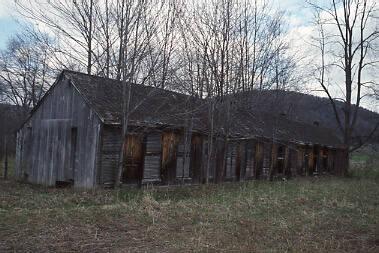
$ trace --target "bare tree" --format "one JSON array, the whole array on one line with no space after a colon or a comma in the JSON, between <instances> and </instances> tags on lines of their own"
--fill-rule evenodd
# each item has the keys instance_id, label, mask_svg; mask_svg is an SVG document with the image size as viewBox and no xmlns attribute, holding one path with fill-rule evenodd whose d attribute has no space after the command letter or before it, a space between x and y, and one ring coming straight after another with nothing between
<instances>
[{"instance_id":1,"label":"bare tree","mask_svg":"<svg viewBox=\"0 0 379 253\"><path fill-rule=\"evenodd\" d=\"M277 88L286 86L293 66L288 57L287 45L284 39L285 31L281 27L283 14L271 6L270 0L258 1L239 0L235 1L196 1L192 2L175 0L78 0L74 1L64 0L47 0L27 5L21 2L16 4L20 13L39 24L46 26L48 30L56 33L55 39L58 43L52 47L48 47L55 57L52 61L57 66L63 66L121 80L123 93L122 100L123 115L122 124L122 137L123 143L128 135L128 118L131 110L129 102L133 92L131 83L139 83L183 92L195 97L207 98L209 119L208 154L206 182L208 180L211 166L215 129L222 129L224 135L228 136L231 117L231 105L234 93L255 88L271 88L275 82ZM115 184L119 184L122 175L124 149L124 145L120 151L120 161ZM225 106L224 122L220 121L215 114L217 107ZM191 132L193 118L188 114L186 129ZM189 137L185 148L189 149ZM189 112L195 108L188 108Z\"/></svg>"},{"instance_id":2,"label":"bare tree","mask_svg":"<svg viewBox=\"0 0 379 253\"><path fill-rule=\"evenodd\" d=\"M35 106L49 86L55 72L51 68L49 65L50 56L45 46L45 43L41 43L29 34L25 33L23 34L17 34L9 40L7 49L1 52L0 53L0 81L2 84L3 95L5 98L6 102L22 107L25 114L29 111L31 107ZM45 34L45 41L49 41L47 35Z\"/></svg>"},{"instance_id":3,"label":"bare tree","mask_svg":"<svg viewBox=\"0 0 379 253\"><path fill-rule=\"evenodd\" d=\"M346 159L349 160L349 153L360 147L364 142L353 143L353 139L361 101L367 94L368 90L375 85L375 81L370 79L367 71L371 68L377 69L379 61L376 56L377 49L374 46L377 42L379 38L379 31L377 25L375 27L375 17L378 13L378 9L375 1L365 0L330 0L327 6L310 3L315 13L315 22L318 28L319 36L315 38L317 48L319 48L321 57L321 65L317 68L319 75L316 79L328 97L334 112L338 128L343 136L343 142L348 150ZM340 99L344 103L342 115L335 101L334 96L342 96ZM343 75L343 82L339 82L333 79L328 73L339 74ZM366 140L371 136L378 127L377 125L370 134L368 132ZM335 90L337 84L339 91L335 93ZM344 173L346 174L348 170L348 164ZM335 85L330 84L334 81Z\"/></svg>"},{"instance_id":4,"label":"bare tree","mask_svg":"<svg viewBox=\"0 0 379 253\"><path fill-rule=\"evenodd\" d=\"M215 129L223 129L223 133L227 136L231 119L231 105L233 101L232 94L257 87L266 88L272 88L271 81L279 79L282 87L288 82L290 73L293 68L293 62L289 61L287 47L284 37L285 33L279 33L281 23L283 23L282 14L271 7L268 1L253 1L242 0L233 2L227 1L207 1L188 3L182 7L183 11L180 20L180 36L177 36L180 46L178 52L174 57L179 57L179 67L175 72L181 90L191 95L206 98L208 105L208 123L209 131L207 144L208 156L206 169L205 182L209 179L215 133ZM215 115L216 109L224 106L223 121L217 120L220 116ZM271 71L273 63L277 63L276 72ZM281 57L275 58L279 51Z\"/></svg>"},{"instance_id":5,"label":"bare tree","mask_svg":"<svg viewBox=\"0 0 379 253\"><path fill-rule=\"evenodd\" d=\"M122 66L121 70L122 76L122 88L123 92L122 101L123 106L122 133L123 144L120 150L119 163L116 181L116 186L120 186L122 174L124 167L124 156L126 148L125 144L129 131L129 115L137 107L131 108L132 84L138 83L143 84L153 77L158 76L157 73L162 73L162 78L160 84L163 89L166 78L169 64L170 66L170 56L172 49L166 49L172 45L172 41L171 30L175 23L176 12L177 10L173 2L160 1L158 7L154 5L154 1L135 0L126 2L123 28L124 28L123 34L124 38L122 44ZM157 33L159 30L159 25L162 20L165 25L163 36L161 39ZM162 11L166 8L168 14L162 17ZM156 51L152 51L151 48L156 48ZM162 62L158 61L162 58ZM159 81L154 79L153 81Z\"/></svg>"},{"instance_id":6,"label":"bare tree","mask_svg":"<svg viewBox=\"0 0 379 253\"><path fill-rule=\"evenodd\" d=\"M20 14L39 25L44 26L55 34L57 43L55 50L56 56L55 60L64 66L75 61L78 69L85 69L88 74L92 74L93 65L97 62L99 57L96 53L95 49L99 47L100 40L95 38L98 18L95 17L95 14L99 14L99 0L52 0L48 1L37 2L23 1L15 1L16 8ZM109 12L105 12L105 14L109 16ZM108 25L104 23L100 25ZM107 30L107 27L102 28ZM64 61L65 58L69 61Z\"/></svg>"}]
</instances>

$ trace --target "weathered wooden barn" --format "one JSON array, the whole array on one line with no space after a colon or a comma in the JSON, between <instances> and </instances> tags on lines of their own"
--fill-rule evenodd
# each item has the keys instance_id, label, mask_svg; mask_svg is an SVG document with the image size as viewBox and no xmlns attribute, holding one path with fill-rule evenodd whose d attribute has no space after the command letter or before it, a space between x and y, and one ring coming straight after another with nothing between
<instances>
[{"instance_id":1,"label":"weathered wooden barn","mask_svg":"<svg viewBox=\"0 0 379 253\"><path fill-rule=\"evenodd\" d=\"M126 150L122 183L141 184L152 183L165 184L233 181L329 173L340 174L346 164L343 148L333 131L313 124L306 124L289 120L283 115L270 115L233 103L228 104L229 121L227 125L221 123L225 120L225 106L220 106L215 109L213 124L209 123L209 101L162 89L133 84L131 91L129 133L127 140L121 139L121 83L118 81L65 70L60 75L44 97L32 111L29 117L17 132L16 175L21 180L51 186L70 183L77 187L113 186L116 177L120 147L126 144Z\"/></svg>"}]
</instances>

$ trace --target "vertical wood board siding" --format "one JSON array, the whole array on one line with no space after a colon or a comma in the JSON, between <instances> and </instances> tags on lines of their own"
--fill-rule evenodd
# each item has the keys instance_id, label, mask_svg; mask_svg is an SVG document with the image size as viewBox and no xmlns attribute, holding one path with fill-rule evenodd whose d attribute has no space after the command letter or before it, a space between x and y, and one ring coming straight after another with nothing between
<instances>
[{"instance_id":1,"label":"vertical wood board siding","mask_svg":"<svg viewBox=\"0 0 379 253\"><path fill-rule=\"evenodd\" d=\"M19 141L19 152L16 167L18 177L26 177L29 182L47 185L55 185L55 181L67 181L74 180L75 186L88 188L93 187L96 183L96 149L99 138L100 120L94 112L85 102L81 96L67 79L61 79L52 89L32 115L19 131L19 136L24 139ZM70 159L72 159L71 148L71 127L77 127L77 134L75 164L76 171L70 171Z\"/></svg>"},{"instance_id":2,"label":"vertical wood board siding","mask_svg":"<svg viewBox=\"0 0 379 253\"><path fill-rule=\"evenodd\" d=\"M161 155L161 134L159 133L149 133L145 138L145 150L144 165L143 180L146 181L160 181Z\"/></svg>"}]
</instances>

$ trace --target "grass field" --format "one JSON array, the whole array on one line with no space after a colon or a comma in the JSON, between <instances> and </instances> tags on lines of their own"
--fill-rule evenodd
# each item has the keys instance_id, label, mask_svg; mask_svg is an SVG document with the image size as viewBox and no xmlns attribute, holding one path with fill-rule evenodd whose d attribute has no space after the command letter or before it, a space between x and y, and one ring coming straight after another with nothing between
<instances>
[{"instance_id":1,"label":"grass field","mask_svg":"<svg viewBox=\"0 0 379 253\"><path fill-rule=\"evenodd\" d=\"M48 188L0 180L0 252L169 252L379 252L379 171L377 167L367 173L361 168L353 170L349 178L324 177L316 178L299 178L294 180L273 182L259 181L165 188L107 190L101 189L88 191Z\"/></svg>"},{"instance_id":2,"label":"grass field","mask_svg":"<svg viewBox=\"0 0 379 253\"><path fill-rule=\"evenodd\" d=\"M73 251L88 252L102 252L106 251L119 252L176 252L180 251L211 252L286 252L329 252L333 251L368 252L379 252L379 182L371 179L359 179L322 178L318 179L297 179L285 182L255 182L215 185L137 190L133 189L82 191L67 189L44 188L7 181L0 181L0 252L46 252L50 251L63 252Z\"/></svg>"}]
</instances>

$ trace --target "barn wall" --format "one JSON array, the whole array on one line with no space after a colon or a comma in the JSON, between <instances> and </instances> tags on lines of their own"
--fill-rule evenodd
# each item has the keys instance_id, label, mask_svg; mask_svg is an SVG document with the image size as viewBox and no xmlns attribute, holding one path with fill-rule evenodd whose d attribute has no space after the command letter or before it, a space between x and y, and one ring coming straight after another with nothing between
<instances>
[{"instance_id":1,"label":"barn wall","mask_svg":"<svg viewBox=\"0 0 379 253\"><path fill-rule=\"evenodd\" d=\"M143 178L143 182L161 182L161 175L162 153L162 137L160 132L146 134L145 139L145 149Z\"/></svg>"},{"instance_id":2,"label":"barn wall","mask_svg":"<svg viewBox=\"0 0 379 253\"><path fill-rule=\"evenodd\" d=\"M148 130L146 129L142 132L131 130L129 137L125 142L127 149L134 149L127 152L124 164L124 171L127 176L123 178L124 183L129 183L131 178L140 178L140 183L173 183L184 180L187 181L192 178L196 181L200 180L202 152L202 137L198 135L188 136L188 150L185 150L185 138L179 131L160 131L152 129ZM115 182L118 161L121 144L121 128L114 126L104 126L102 133L102 143L99 156L101 161L99 168L99 184L107 184L111 185Z\"/></svg>"},{"instance_id":3,"label":"barn wall","mask_svg":"<svg viewBox=\"0 0 379 253\"><path fill-rule=\"evenodd\" d=\"M272 144L268 142L263 142L263 162L261 178L263 178L268 179L271 165L272 153Z\"/></svg>"},{"instance_id":4,"label":"barn wall","mask_svg":"<svg viewBox=\"0 0 379 253\"><path fill-rule=\"evenodd\" d=\"M324 161L324 159L326 156L326 152L324 147L320 147L318 154L318 173L322 174L324 173L326 169Z\"/></svg>"},{"instance_id":5,"label":"barn wall","mask_svg":"<svg viewBox=\"0 0 379 253\"><path fill-rule=\"evenodd\" d=\"M143 134L132 134L128 135L128 136L124 142L125 148L123 172L122 173L122 183L140 183L142 179L143 173L143 155L144 151Z\"/></svg>"},{"instance_id":6,"label":"barn wall","mask_svg":"<svg viewBox=\"0 0 379 253\"><path fill-rule=\"evenodd\" d=\"M191 156L190 163L190 175L194 183L200 183L202 180L202 165L203 145L203 140L202 136L197 134L193 134L191 138L191 147L190 158Z\"/></svg>"},{"instance_id":7,"label":"barn wall","mask_svg":"<svg viewBox=\"0 0 379 253\"><path fill-rule=\"evenodd\" d=\"M298 160L298 153L297 149L293 146L290 146L289 151L289 157L290 163L289 167L290 167L291 176L297 176L298 171L297 169L298 163L297 158Z\"/></svg>"},{"instance_id":8,"label":"barn wall","mask_svg":"<svg viewBox=\"0 0 379 253\"><path fill-rule=\"evenodd\" d=\"M195 183L205 182L208 158L208 136L193 134L188 138L191 142L186 159L184 148L184 137L182 132L178 130L157 131L144 129L144 132L139 133L142 147L137 150L143 150L142 159L143 168L142 183L156 182L166 184L177 183L190 180ZM237 140L229 141L226 146L223 139L215 139L213 143L212 156L210 160L210 168L208 178L210 182L232 181L259 178L268 178L271 167L273 176L278 175L277 163L279 145L259 140ZM101 152L101 178L100 183L114 183L121 140L121 127L109 127L105 126L103 130L103 136ZM315 165L313 159L315 150L313 146L308 146L293 144L284 144L281 157L283 166L282 176L303 175L310 172ZM333 157L328 155L328 163ZM132 132L133 137L138 133Z\"/></svg>"},{"instance_id":9,"label":"barn wall","mask_svg":"<svg viewBox=\"0 0 379 253\"><path fill-rule=\"evenodd\" d=\"M239 143L237 158L238 159L237 164L237 169L236 167L237 173L237 179L241 181L245 180L246 176L246 166L247 162L246 153L246 141L243 141Z\"/></svg>"},{"instance_id":10,"label":"barn wall","mask_svg":"<svg viewBox=\"0 0 379 253\"><path fill-rule=\"evenodd\" d=\"M290 178L292 176L291 163L290 150L289 146L285 146L284 149L285 149L284 154L284 171L284 175L288 178Z\"/></svg>"},{"instance_id":11,"label":"barn wall","mask_svg":"<svg viewBox=\"0 0 379 253\"><path fill-rule=\"evenodd\" d=\"M238 143L234 142L230 142L227 147L226 162L225 175L225 179L229 181L233 181L237 179L237 175L238 155L238 149L239 147Z\"/></svg>"},{"instance_id":12,"label":"barn wall","mask_svg":"<svg viewBox=\"0 0 379 253\"><path fill-rule=\"evenodd\" d=\"M289 178L293 176L312 176L317 172L322 174L327 173L332 173L341 174L346 166L346 162L344 158L345 153L343 149L334 149L317 145L307 145L291 143L271 143L270 141L258 139L247 139L237 140L234 139L228 142L225 154L225 164L223 168L217 162L219 158L216 159L216 170L220 169L224 171L224 176L221 181L232 181L254 179L273 179L279 176Z\"/></svg>"},{"instance_id":13,"label":"barn wall","mask_svg":"<svg viewBox=\"0 0 379 253\"><path fill-rule=\"evenodd\" d=\"M314 155L313 146L308 146L306 149L306 158L307 156L306 162L307 160L306 174L307 176L311 176L313 174L314 170Z\"/></svg>"},{"instance_id":14,"label":"barn wall","mask_svg":"<svg viewBox=\"0 0 379 253\"><path fill-rule=\"evenodd\" d=\"M68 80L62 79L56 86L52 88L31 117L17 133L16 174L19 179L25 179L30 182L47 185L55 185L57 181L74 182L74 186L90 188L98 184L114 184L118 163L119 152L122 144L121 131L120 127L103 126L97 115L86 103L82 97ZM147 133L140 133L138 137L134 136L124 141L127 146L125 165L125 179L132 178L144 183L153 182L174 183L181 179L191 179L195 182L203 182L206 176L212 181L231 181L255 178L273 178L278 171L278 144L267 142L260 140L247 140L231 141L226 144L224 140L214 140L210 159L209 170L207 176L208 148L208 137L198 134L188 135L188 144L191 150L185 150L184 135L179 131L168 130L163 132L151 130ZM286 145L284 155L281 159L284 167L282 175L303 174L312 175L317 168L320 172L328 170L341 175L346 167L345 154L343 150L336 150L330 151L312 146L303 146L293 149ZM321 160L328 153L326 160Z\"/></svg>"},{"instance_id":15,"label":"barn wall","mask_svg":"<svg viewBox=\"0 0 379 253\"><path fill-rule=\"evenodd\" d=\"M52 88L36 110L29 119L18 132L19 137L17 151L18 149L16 169L18 177L33 183L48 185L55 185L56 181L74 181L74 185L80 187L93 187L96 183L96 155L101 125L99 118L95 113L85 102L81 96L67 79L62 79ZM73 138L74 133L77 138Z\"/></svg>"},{"instance_id":16,"label":"barn wall","mask_svg":"<svg viewBox=\"0 0 379 253\"><path fill-rule=\"evenodd\" d=\"M205 183L208 178L208 182L214 182L216 177L217 167L216 169L217 163L217 150L218 142L214 140L212 142L212 147L210 148L211 145L209 143L208 137L204 136L201 136L202 140L201 155L201 175L200 182Z\"/></svg>"},{"instance_id":17,"label":"barn wall","mask_svg":"<svg viewBox=\"0 0 379 253\"><path fill-rule=\"evenodd\" d=\"M296 146L296 174L300 176L301 176L305 175L305 151L303 147L301 146Z\"/></svg>"},{"instance_id":18,"label":"barn wall","mask_svg":"<svg viewBox=\"0 0 379 253\"><path fill-rule=\"evenodd\" d=\"M246 144L246 148L245 155L246 159L245 172L245 179L250 179L254 178L255 172L255 168L256 164L255 162L256 158L255 154L256 150L256 145L254 141L248 141Z\"/></svg>"},{"instance_id":19,"label":"barn wall","mask_svg":"<svg viewBox=\"0 0 379 253\"><path fill-rule=\"evenodd\" d=\"M182 136L179 140L177 151L176 173L176 178L180 180L189 179L190 179L191 175L190 174L190 168L191 148L191 134L187 134L187 136Z\"/></svg>"},{"instance_id":20,"label":"barn wall","mask_svg":"<svg viewBox=\"0 0 379 253\"><path fill-rule=\"evenodd\" d=\"M255 179L260 179L262 176L263 178L264 159L264 143L262 142L257 141L255 145L255 161L254 165L255 169Z\"/></svg>"},{"instance_id":21,"label":"barn wall","mask_svg":"<svg viewBox=\"0 0 379 253\"><path fill-rule=\"evenodd\" d=\"M159 132L142 133L132 132L129 137L125 142L128 148L133 148L133 151L129 150L125 156L124 167L125 174L123 180L126 184L130 181L128 177L133 176L140 177L140 183L161 182L162 134ZM115 182L119 159L119 154L122 142L121 139L121 127L113 126L104 126L102 137L102 143L100 153L101 161L99 184L111 185ZM135 153L138 150L137 154L133 154L138 161L132 161L131 153ZM131 170L135 170L132 175L128 173L132 171ZM143 152L140 155L138 152ZM135 136L132 139L131 136ZM139 175L133 175L137 173Z\"/></svg>"},{"instance_id":22,"label":"barn wall","mask_svg":"<svg viewBox=\"0 0 379 253\"><path fill-rule=\"evenodd\" d=\"M101 161L98 173L100 176L98 180L99 184L106 184L113 185L115 181L116 173L118 165L119 158L119 154L122 142L121 133L121 128L119 127L104 126L101 137L100 160Z\"/></svg>"},{"instance_id":23,"label":"barn wall","mask_svg":"<svg viewBox=\"0 0 379 253\"><path fill-rule=\"evenodd\" d=\"M277 173L278 155L278 144L274 143L272 143L271 146L270 154L271 154L269 165L268 167L270 168L269 171L269 179L272 180L274 175L278 174Z\"/></svg>"},{"instance_id":24,"label":"barn wall","mask_svg":"<svg viewBox=\"0 0 379 253\"><path fill-rule=\"evenodd\" d=\"M180 135L176 132L172 131L167 131L162 133L162 150L161 163L162 161L161 168L161 177L164 183L174 183L176 178L177 155L179 139L180 139Z\"/></svg>"},{"instance_id":25,"label":"barn wall","mask_svg":"<svg viewBox=\"0 0 379 253\"><path fill-rule=\"evenodd\" d=\"M335 161L335 156L336 150L334 149L329 149L328 154L328 170L327 168L328 173L332 173L333 175L334 171Z\"/></svg>"}]
</instances>

